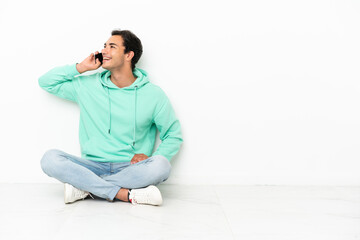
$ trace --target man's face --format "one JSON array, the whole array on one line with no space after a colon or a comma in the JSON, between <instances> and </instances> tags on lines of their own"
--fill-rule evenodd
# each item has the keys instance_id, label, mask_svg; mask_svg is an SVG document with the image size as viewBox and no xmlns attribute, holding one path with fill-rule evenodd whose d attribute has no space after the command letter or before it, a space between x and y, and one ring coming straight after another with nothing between
<instances>
[{"instance_id":1,"label":"man's face","mask_svg":"<svg viewBox=\"0 0 360 240\"><path fill-rule=\"evenodd\" d=\"M103 58L103 62L102 67L105 69L109 70L118 69L123 67L126 60L126 54L124 54L125 47L123 45L123 40L121 36L115 35L116 36L111 36L108 40L104 45L104 49L102 49Z\"/></svg>"}]
</instances>

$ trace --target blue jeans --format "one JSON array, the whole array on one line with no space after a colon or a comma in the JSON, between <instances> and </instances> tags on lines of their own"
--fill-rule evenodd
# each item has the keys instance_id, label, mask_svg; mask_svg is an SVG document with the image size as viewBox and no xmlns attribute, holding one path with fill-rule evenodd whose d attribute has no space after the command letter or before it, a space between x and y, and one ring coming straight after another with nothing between
<instances>
[{"instance_id":1,"label":"blue jeans","mask_svg":"<svg viewBox=\"0 0 360 240\"><path fill-rule=\"evenodd\" d=\"M140 162L133 164L129 162L121 162L117 163L107 162L97 162L77 157L56 149L51 149L46 152L41 160L41 166L44 172L49 176L55 178L64 183L68 183L79 189L89 192L97 196L108 200L113 201L116 195L121 188L133 189L145 187L151 185L156 185L166 180L170 174L171 166L168 160L164 157L160 155L153 156Z\"/></svg>"}]
</instances>

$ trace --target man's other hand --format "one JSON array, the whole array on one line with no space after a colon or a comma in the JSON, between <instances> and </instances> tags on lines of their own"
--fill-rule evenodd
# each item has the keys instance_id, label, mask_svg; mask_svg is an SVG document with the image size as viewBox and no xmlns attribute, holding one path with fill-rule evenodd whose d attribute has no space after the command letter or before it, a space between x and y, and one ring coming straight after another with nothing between
<instances>
[{"instance_id":1,"label":"man's other hand","mask_svg":"<svg viewBox=\"0 0 360 240\"><path fill-rule=\"evenodd\" d=\"M146 158L150 158L146 155L144 154L135 154L132 159L131 162L131 164L135 164L135 163L148 159Z\"/></svg>"},{"instance_id":2,"label":"man's other hand","mask_svg":"<svg viewBox=\"0 0 360 240\"><path fill-rule=\"evenodd\" d=\"M94 70L98 69L101 65L101 63L97 58L95 61L95 57L94 53L91 53L90 56L89 56L80 63L76 65L77 70L80 74L85 72L87 71ZM97 54L100 52L96 51L95 54Z\"/></svg>"}]
</instances>

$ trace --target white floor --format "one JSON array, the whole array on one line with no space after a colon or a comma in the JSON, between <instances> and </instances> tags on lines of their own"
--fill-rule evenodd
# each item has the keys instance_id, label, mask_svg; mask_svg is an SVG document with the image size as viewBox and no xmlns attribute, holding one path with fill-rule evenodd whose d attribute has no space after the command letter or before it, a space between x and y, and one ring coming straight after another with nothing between
<instances>
[{"instance_id":1,"label":"white floor","mask_svg":"<svg viewBox=\"0 0 360 240\"><path fill-rule=\"evenodd\" d=\"M160 207L136 205L120 202L111 203L100 199L88 199L67 205L63 204L63 184L0 184L0 240L23 239L83 239L87 240L98 239L228 239L291 240L295 239L334 240L360 240L360 187L285 187L263 186L195 186L161 185L159 187L163 194L164 204Z\"/></svg>"}]
</instances>

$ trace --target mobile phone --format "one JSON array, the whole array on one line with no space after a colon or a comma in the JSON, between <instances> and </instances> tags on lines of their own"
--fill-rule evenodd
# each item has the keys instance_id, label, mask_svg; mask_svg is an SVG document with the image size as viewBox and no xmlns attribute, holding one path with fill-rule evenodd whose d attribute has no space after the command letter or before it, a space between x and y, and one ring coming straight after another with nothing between
<instances>
[{"instance_id":1,"label":"mobile phone","mask_svg":"<svg viewBox=\"0 0 360 240\"><path fill-rule=\"evenodd\" d=\"M103 57L102 53L97 53L99 54L95 54L95 60L98 59L102 65L103 61Z\"/></svg>"}]
</instances>

